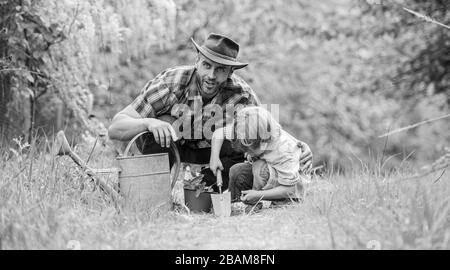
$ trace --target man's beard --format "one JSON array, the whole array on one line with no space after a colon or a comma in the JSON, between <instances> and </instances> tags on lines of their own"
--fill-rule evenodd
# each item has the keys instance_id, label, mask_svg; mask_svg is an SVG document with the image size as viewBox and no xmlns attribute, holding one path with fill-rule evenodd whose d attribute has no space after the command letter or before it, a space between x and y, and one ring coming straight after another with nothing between
<instances>
[{"instance_id":1,"label":"man's beard","mask_svg":"<svg viewBox=\"0 0 450 270\"><path fill-rule=\"evenodd\" d=\"M218 84L217 81L211 81L206 79L198 78L198 87L202 95L203 96L208 97L212 97L216 95L220 89L221 85Z\"/></svg>"}]
</instances>

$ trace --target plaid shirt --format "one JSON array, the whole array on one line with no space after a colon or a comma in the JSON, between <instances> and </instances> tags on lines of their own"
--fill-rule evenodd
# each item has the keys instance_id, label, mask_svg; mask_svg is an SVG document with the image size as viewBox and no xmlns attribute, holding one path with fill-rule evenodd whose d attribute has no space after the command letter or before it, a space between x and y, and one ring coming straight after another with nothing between
<instances>
[{"instance_id":1,"label":"plaid shirt","mask_svg":"<svg viewBox=\"0 0 450 270\"><path fill-rule=\"evenodd\" d=\"M179 114L174 106L177 104L186 104L194 112L194 100L201 103L202 109L211 104L216 104L221 106L225 116L229 119L231 116L226 114L226 107L231 105L235 106L235 110L248 105L254 105L259 106L260 102L251 87L241 78L234 74L229 78L224 86L219 90L218 94L207 103L203 103L196 81L196 69L192 66L182 66L168 69L157 75L153 80L149 81L141 91L140 95L132 102L131 106L144 118L155 118L164 115L171 115L178 119ZM209 141L204 139L190 144L196 148L205 148L210 147ZM212 117L202 115L202 119L194 119L192 123L201 121L203 124Z\"/></svg>"}]
</instances>

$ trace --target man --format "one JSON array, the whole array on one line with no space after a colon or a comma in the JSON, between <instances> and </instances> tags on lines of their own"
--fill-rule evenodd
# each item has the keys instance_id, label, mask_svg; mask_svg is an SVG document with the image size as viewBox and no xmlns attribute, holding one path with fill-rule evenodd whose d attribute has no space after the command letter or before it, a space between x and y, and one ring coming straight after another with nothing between
<instances>
[{"instance_id":1,"label":"man","mask_svg":"<svg viewBox=\"0 0 450 270\"><path fill-rule=\"evenodd\" d=\"M211 33L208 37L201 47L192 39L198 53L197 59L194 66L188 66L171 68L164 71L148 82L140 94L132 103L113 118L109 131L109 135L111 139L126 141L131 139L138 134L147 131L151 131L137 142L138 148L144 154L167 152L172 166L174 159L173 155L168 150L171 141L176 141L180 152L181 161L199 164L208 164L210 160L211 149L210 141L211 137L205 136L204 125L213 118L218 119L215 126L222 125L235 114L226 109L232 107L236 110L249 105L259 106L260 102L251 87L242 79L233 72L249 65L238 61L239 45L231 39L223 35ZM226 141L220 153L220 158L223 165L223 174L224 188L227 188L229 169L234 165L244 161L244 155L232 149L230 143ZM217 181L211 170L203 170L204 180L209 186ZM219 106L224 111L222 119L213 116L207 106ZM182 130L173 124L182 119Z\"/></svg>"}]
</instances>

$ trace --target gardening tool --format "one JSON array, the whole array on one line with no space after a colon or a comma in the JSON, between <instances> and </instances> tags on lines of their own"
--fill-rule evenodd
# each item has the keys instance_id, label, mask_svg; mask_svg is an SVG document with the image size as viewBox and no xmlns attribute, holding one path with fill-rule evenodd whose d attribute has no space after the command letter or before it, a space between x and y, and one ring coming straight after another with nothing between
<instances>
[{"instance_id":1,"label":"gardening tool","mask_svg":"<svg viewBox=\"0 0 450 270\"><path fill-rule=\"evenodd\" d=\"M175 155L176 165L174 176L172 180L170 178L170 173L168 153L136 156L128 156L129 151L133 143L141 136L148 132L144 132L137 135L130 141L124 152L124 156L115 158L119 164L118 168L114 168L95 170L87 166L78 155L75 154L68 143L63 131L57 133L55 148L56 155L67 155L72 158L77 165L81 167L90 178L108 195L109 195L117 206L125 206L129 209L140 209L148 207L162 207L168 209L172 207L171 200L171 192L179 175L180 167L180 158L178 150L174 142L171 142L171 149ZM118 173L119 183L119 192L115 191L97 176L101 173Z\"/></svg>"},{"instance_id":2,"label":"gardening tool","mask_svg":"<svg viewBox=\"0 0 450 270\"><path fill-rule=\"evenodd\" d=\"M70 146L65 135L63 131L59 131L57 134L54 147L54 153L59 156L68 155L101 189L104 192L112 199L116 206L120 204L122 199L116 191L110 187L107 183L100 179L93 169L86 165L82 160L73 150Z\"/></svg>"},{"instance_id":3,"label":"gardening tool","mask_svg":"<svg viewBox=\"0 0 450 270\"><path fill-rule=\"evenodd\" d=\"M214 212L216 216L223 217L229 217L231 214L231 193L229 192L222 193L223 180L222 179L222 174L221 170L217 170L217 185L219 189L219 194L211 194L211 197L213 205Z\"/></svg>"}]
</instances>

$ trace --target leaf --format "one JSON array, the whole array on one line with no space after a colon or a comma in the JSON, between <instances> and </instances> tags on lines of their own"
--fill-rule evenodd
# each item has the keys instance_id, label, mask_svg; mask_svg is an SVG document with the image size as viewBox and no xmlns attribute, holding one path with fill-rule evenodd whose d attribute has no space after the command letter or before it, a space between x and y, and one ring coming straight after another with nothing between
<instances>
[{"instance_id":1,"label":"leaf","mask_svg":"<svg viewBox=\"0 0 450 270\"><path fill-rule=\"evenodd\" d=\"M33 98L34 98L34 93L31 89L27 87L26 89L25 87L26 92L28 92L29 96Z\"/></svg>"},{"instance_id":2,"label":"leaf","mask_svg":"<svg viewBox=\"0 0 450 270\"><path fill-rule=\"evenodd\" d=\"M37 60L39 61L45 53L45 51L41 50L37 50L33 52L33 57Z\"/></svg>"},{"instance_id":3,"label":"leaf","mask_svg":"<svg viewBox=\"0 0 450 270\"><path fill-rule=\"evenodd\" d=\"M207 191L205 191L206 187L206 183L202 182L204 183L200 183L202 184L198 186L196 190L196 193L195 197L198 198L202 192L203 193Z\"/></svg>"},{"instance_id":4,"label":"leaf","mask_svg":"<svg viewBox=\"0 0 450 270\"><path fill-rule=\"evenodd\" d=\"M17 158L19 155L19 153L15 150L11 148L9 149Z\"/></svg>"},{"instance_id":5,"label":"leaf","mask_svg":"<svg viewBox=\"0 0 450 270\"><path fill-rule=\"evenodd\" d=\"M27 71L26 70L25 74L26 79L31 83L34 83L35 81L35 80L31 73Z\"/></svg>"},{"instance_id":6,"label":"leaf","mask_svg":"<svg viewBox=\"0 0 450 270\"><path fill-rule=\"evenodd\" d=\"M201 182L204 176L205 175L201 174L200 175L191 179L183 181L184 185L184 189L193 190L197 191L196 192L196 198L198 198L199 197L201 193L208 192L211 190L211 187L207 187L206 184L207 183Z\"/></svg>"},{"instance_id":7,"label":"leaf","mask_svg":"<svg viewBox=\"0 0 450 270\"><path fill-rule=\"evenodd\" d=\"M52 23L49 28L50 28L50 30L54 33L56 33L58 31L59 25L55 23Z\"/></svg>"}]
</instances>

